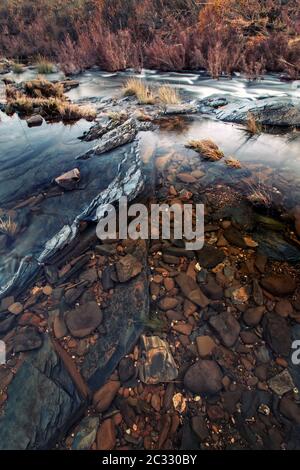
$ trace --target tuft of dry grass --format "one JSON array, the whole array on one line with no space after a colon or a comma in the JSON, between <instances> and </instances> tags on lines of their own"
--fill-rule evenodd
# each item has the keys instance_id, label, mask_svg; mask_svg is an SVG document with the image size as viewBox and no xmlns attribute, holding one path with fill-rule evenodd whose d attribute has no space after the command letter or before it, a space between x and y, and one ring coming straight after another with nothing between
<instances>
[{"instance_id":1,"label":"tuft of dry grass","mask_svg":"<svg viewBox=\"0 0 300 470\"><path fill-rule=\"evenodd\" d=\"M125 97L126 96L135 96L140 104L154 104L155 102L155 98L152 92L148 86L141 80L139 79L132 78L127 80L123 88Z\"/></svg>"},{"instance_id":2,"label":"tuft of dry grass","mask_svg":"<svg viewBox=\"0 0 300 470\"><path fill-rule=\"evenodd\" d=\"M108 111L106 114L109 118L110 119L115 122L123 122L127 120L128 118L128 114L126 113L127 112L123 110L121 111Z\"/></svg>"},{"instance_id":3,"label":"tuft of dry grass","mask_svg":"<svg viewBox=\"0 0 300 470\"><path fill-rule=\"evenodd\" d=\"M9 100L6 110L9 114L14 112L18 112L23 115L28 116L34 113L35 109L39 108L42 115L47 119L77 120L80 119L93 120L96 116L96 110L90 106L79 106L79 105L70 103L63 98L56 97L44 98L34 98L18 93L14 98Z\"/></svg>"},{"instance_id":4,"label":"tuft of dry grass","mask_svg":"<svg viewBox=\"0 0 300 470\"><path fill-rule=\"evenodd\" d=\"M12 221L12 220L9 216L6 220L0 217L0 232L9 236L12 237L16 236L18 229L18 227L16 223Z\"/></svg>"},{"instance_id":5,"label":"tuft of dry grass","mask_svg":"<svg viewBox=\"0 0 300 470\"><path fill-rule=\"evenodd\" d=\"M7 100L15 99L17 96L17 91L15 87L11 85L6 85L5 90Z\"/></svg>"},{"instance_id":6,"label":"tuft of dry grass","mask_svg":"<svg viewBox=\"0 0 300 470\"><path fill-rule=\"evenodd\" d=\"M258 188L253 190L253 192L246 198L254 205L255 205L267 207L271 207L272 203L272 198L270 194L263 188Z\"/></svg>"},{"instance_id":7,"label":"tuft of dry grass","mask_svg":"<svg viewBox=\"0 0 300 470\"><path fill-rule=\"evenodd\" d=\"M189 141L186 147L194 150L200 154L204 159L211 161L217 161L224 157L224 154L219 148L212 140L208 139L205 139L201 140L193 140Z\"/></svg>"},{"instance_id":8,"label":"tuft of dry grass","mask_svg":"<svg viewBox=\"0 0 300 470\"><path fill-rule=\"evenodd\" d=\"M39 77L25 83L24 87L26 94L32 97L40 98L44 97L46 98L53 97L58 98L62 98L64 94L64 88L63 84L59 83L53 83L43 78Z\"/></svg>"},{"instance_id":9,"label":"tuft of dry grass","mask_svg":"<svg viewBox=\"0 0 300 470\"><path fill-rule=\"evenodd\" d=\"M42 56L38 56L36 63L37 70L39 74L50 74L54 72L54 64Z\"/></svg>"},{"instance_id":10,"label":"tuft of dry grass","mask_svg":"<svg viewBox=\"0 0 300 470\"><path fill-rule=\"evenodd\" d=\"M230 167L231 168L237 169L241 169L241 164L239 160L235 159L236 158L229 156L225 161L226 165Z\"/></svg>"},{"instance_id":11,"label":"tuft of dry grass","mask_svg":"<svg viewBox=\"0 0 300 470\"><path fill-rule=\"evenodd\" d=\"M247 121L246 126L247 132L253 135L258 134L260 134L262 130L262 126L261 125L256 119L254 115L250 112L249 112L247 117Z\"/></svg>"},{"instance_id":12,"label":"tuft of dry grass","mask_svg":"<svg viewBox=\"0 0 300 470\"><path fill-rule=\"evenodd\" d=\"M24 67L21 63L15 62L14 63L12 66L12 69L13 73L18 74L20 74L24 72Z\"/></svg>"},{"instance_id":13,"label":"tuft of dry grass","mask_svg":"<svg viewBox=\"0 0 300 470\"><path fill-rule=\"evenodd\" d=\"M82 118L88 120L93 120L96 116L96 110L90 106L81 106L70 103L64 94L64 87L63 83L53 83L40 77L24 83L22 89L9 84L6 88L7 106L5 111L9 114L16 112L26 116L33 114L38 108L40 114L47 119L77 120Z\"/></svg>"},{"instance_id":14,"label":"tuft of dry grass","mask_svg":"<svg viewBox=\"0 0 300 470\"><path fill-rule=\"evenodd\" d=\"M176 89L166 85L164 86L159 87L158 91L158 95L161 102L165 104L173 105L180 104L181 100L179 95Z\"/></svg>"},{"instance_id":15,"label":"tuft of dry grass","mask_svg":"<svg viewBox=\"0 0 300 470\"><path fill-rule=\"evenodd\" d=\"M73 120L84 119L88 121L94 120L97 114L95 109L91 106L85 105L87 106L81 106L67 102L61 102L59 108L58 107L59 113L63 120Z\"/></svg>"}]
</instances>

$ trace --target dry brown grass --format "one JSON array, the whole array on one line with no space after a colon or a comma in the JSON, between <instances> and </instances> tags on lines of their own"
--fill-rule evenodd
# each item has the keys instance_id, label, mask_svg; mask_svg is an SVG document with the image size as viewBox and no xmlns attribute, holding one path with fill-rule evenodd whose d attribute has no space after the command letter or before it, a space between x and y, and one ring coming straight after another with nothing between
<instances>
[{"instance_id":1,"label":"dry brown grass","mask_svg":"<svg viewBox=\"0 0 300 470\"><path fill-rule=\"evenodd\" d=\"M37 70L39 74L50 74L54 72L54 64L44 57L42 56L38 56L36 63Z\"/></svg>"},{"instance_id":2,"label":"dry brown grass","mask_svg":"<svg viewBox=\"0 0 300 470\"><path fill-rule=\"evenodd\" d=\"M7 100L14 99L15 99L17 95L17 91L15 87L11 85L6 85L5 90Z\"/></svg>"},{"instance_id":3,"label":"dry brown grass","mask_svg":"<svg viewBox=\"0 0 300 470\"><path fill-rule=\"evenodd\" d=\"M61 83L52 83L40 77L24 83L23 88L19 89L10 84L6 88L7 106L5 111L9 114L17 112L25 116L29 116L34 113L38 108L40 114L47 119L77 120L82 118L88 120L93 120L96 116L96 112L94 108L90 106L80 106L69 102L64 94L64 85Z\"/></svg>"},{"instance_id":4,"label":"dry brown grass","mask_svg":"<svg viewBox=\"0 0 300 470\"><path fill-rule=\"evenodd\" d=\"M175 105L181 103L181 100L179 95L176 89L171 87L172 86L161 86L158 91L158 95L161 102L165 104Z\"/></svg>"},{"instance_id":5,"label":"dry brown grass","mask_svg":"<svg viewBox=\"0 0 300 470\"><path fill-rule=\"evenodd\" d=\"M253 190L253 191L247 198L253 205L257 205L267 207L271 207L272 203L272 198L270 193L266 190L263 188L258 188Z\"/></svg>"},{"instance_id":6,"label":"dry brown grass","mask_svg":"<svg viewBox=\"0 0 300 470\"><path fill-rule=\"evenodd\" d=\"M108 111L106 114L109 118L110 119L115 122L123 122L127 120L128 118L128 114L126 113L127 112L123 110L121 111Z\"/></svg>"},{"instance_id":7,"label":"dry brown grass","mask_svg":"<svg viewBox=\"0 0 300 470\"><path fill-rule=\"evenodd\" d=\"M262 126L261 125L257 120L254 115L250 112L249 112L247 117L247 121L246 126L247 132L253 135L258 134L260 134L262 130Z\"/></svg>"},{"instance_id":8,"label":"dry brown grass","mask_svg":"<svg viewBox=\"0 0 300 470\"><path fill-rule=\"evenodd\" d=\"M17 62L14 62L13 66L12 64L12 69L13 73L18 74L22 74L24 71L24 66L21 64Z\"/></svg>"},{"instance_id":9,"label":"dry brown grass","mask_svg":"<svg viewBox=\"0 0 300 470\"><path fill-rule=\"evenodd\" d=\"M97 114L95 109L91 106L85 105L87 106L81 106L67 102L62 102L64 103L60 103L60 105L58 109L59 113L63 120L72 120L85 119L89 121L95 119L96 115Z\"/></svg>"},{"instance_id":10,"label":"dry brown grass","mask_svg":"<svg viewBox=\"0 0 300 470\"><path fill-rule=\"evenodd\" d=\"M188 142L187 147L192 149L199 153L204 159L211 161L217 161L224 157L224 154L219 148L212 140L208 139L203 139L205 140L192 140Z\"/></svg>"},{"instance_id":11,"label":"dry brown grass","mask_svg":"<svg viewBox=\"0 0 300 470\"><path fill-rule=\"evenodd\" d=\"M9 217L6 220L0 217L0 232L7 235L11 237L13 237L17 234L18 228L17 224Z\"/></svg>"},{"instance_id":12,"label":"dry brown grass","mask_svg":"<svg viewBox=\"0 0 300 470\"><path fill-rule=\"evenodd\" d=\"M25 116L28 116L34 113L35 109L39 108L42 115L47 119L77 120L81 119L92 120L96 117L96 110L90 106L80 106L69 102L63 99L54 97L46 98L32 98L18 93L16 97L10 99L6 109L9 114L15 112L17 112Z\"/></svg>"},{"instance_id":13,"label":"dry brown grass","mask_svg":"<svg viewBox=\"0 0 300 470\"><path fill-rule=\"evenodd\" d=\"M53 83L41 77L37 77L39 78L26 82L24 85L24 87L26 94L32 97L41 98L43 97L48 98L50 97L61 98L64 96L64 88L63 84L59 83Z\"/></svg>"},{"instance_id":14,"label":"dry brown grass","mask_svg":"<svg viewBox=\"0 0 300 470\"><path fill-rule=\"evenodd\" d=\"M233 157L228 157L225 161L226 165L230 167L231 168L237 169L241 169L241 165L240 161L236 159Z\"/></svg>"},{"instance_id":15,"label":"dry brown grass","mask_svg":"<svg viewBox=\"0 0 300 470\"><path fill-rule=\"evenodd\" d=\"M140 104L154 104L155 102L155 98L152 92L148 86L141 80L139 79L132 78L128 80L127 80L123 88L125 97L126 96L135 96Z\"/></svg>"}]
</instances>

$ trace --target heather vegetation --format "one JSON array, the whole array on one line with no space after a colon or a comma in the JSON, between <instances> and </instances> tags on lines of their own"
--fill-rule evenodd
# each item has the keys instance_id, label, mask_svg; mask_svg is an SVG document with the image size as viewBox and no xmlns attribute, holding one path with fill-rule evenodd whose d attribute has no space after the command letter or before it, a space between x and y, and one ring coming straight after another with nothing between
<instances>
[{"instance_id":1,"label":"heather vegetation","mask_svg":"<svg viewBox=\"0 0 300 470\"><path fill-rule=\"evenodd\" d=\"M139 68L144 67L166 70L205 69L216 78L222 73L230 74L234 71L244 72L250 77L255 77L268 70L285 72L294 79L300 73L300 39L299 0L213 0L205 3L194 0L43 0L2 0L0 7L0 54L19 61L34 60L42 56L45 65L47 61L60 62L65 70L71 72L95 65L111 71L120 70L130 67Z\"/></svg>"}]
</instances>

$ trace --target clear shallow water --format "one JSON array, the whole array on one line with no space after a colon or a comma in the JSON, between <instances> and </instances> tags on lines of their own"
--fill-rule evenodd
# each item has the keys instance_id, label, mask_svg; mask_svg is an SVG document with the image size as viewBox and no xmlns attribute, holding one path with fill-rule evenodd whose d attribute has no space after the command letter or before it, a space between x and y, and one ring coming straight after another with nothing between
<instances>
[{"instance_id":1,"label":"clear shallow water","mask_svg":"<svg viewBox=\"0 0 300 470\"><path fill-rule=\"evenodd\" d=\"M206 77L203 74L189 73L182 74L178 73L163 73L147 70L143 70L140 74L128 71L113 74L93 70L83 73L81 76L77 77L80 82L80 87L71 91L69 95L72 100L96 97L104 97L110 96L114 91L118 94L123 83L131 76L142 79L151 83L164 84L168 84L186 92L193 98L204 98L216 94L226 94L238 98L246 98L251 99L268 97L273 96L288 96L300 98L300 81L285 83L281 81L278 76L272 75L265 76L264 80L250 81L242 77L224 78L216 80Z\"/></svg>"},{"instance_id":2,"label":"clear shallow water","mask_svg":"<svg viewBox=\"0 0 300 470\"><path fill-rule=\"evenodd\" d=\"M248 194L252 191L263 189L270 193L272 199L272 193L276 194L276 201L280 201L280 210L286 211L292 209L300 203L300 132L294 131L287 134L277 133L270 134L264 133L250 138L241 125L220 122L204 117L196 117L185 118L173 118L173 129L169 121L166 129L164 123L157 134L145 137L143 146L147 161L147 148L155 148L153 152L156 158L164 164L173 159L178 159L182 161L182 171L188 172L190 161L205 173L205 177L201 179L201 187L211 186L215 184L226 184L234 188L238 188L244 194ZM200 158L196 152L186 147L187 142L194 139L211 139L220 147L225 157L217 162L208 162ZM237 159L241 164L241 169L234 169L227 166L224 160L230 157Z\"/></svg>"},{"instance_id":3,"label":"clear shallow water","mask_svg":"<svg viewBox=\"0 0 300 470\"><path fill-rule=\"evenodd\" d=\"M91 145L78 140L85 130L89 130L91 124L83 120L69 125L58 123L47 124L45 121L42 126L29 128L25 120L19 119L17 115L9 117L0 111L0 206L28 196L32 193L49 185L53 179L74 166L74 156L87 150Z\"/></svg>"},{"instance_id":4,"label":"clear shallow water","mask_svg":"<svg viewBox=\"0 0 300 470\"><path fill-rule=\"evenodd\" d=\"M48 184L55 176L74 167L74 158L92 145L77 140L82 134L91 124L82 120L70 126L61 123L51 124L44 123L41 127L29 129L27 124L16 116L8 117L1 113L0 130L0 206L26 196ZM265 168L272 168L272 175L283 176L297 189L300 175L300 132L296 130L287 134L281 134L274 131L270 134L264 133L250 138L241 126L217 121L203 117L196 117L189 120L181 119L178 126L160 130L160 144L167 148L174 146L188 156L195 153L185 149L184 145L191 139L212 138L221 148L227 157L232 156L241 161L244 167ZM128 77L137 76L158 86L163 83L167 83L180 89L193 98L203 98L217 94L226 94L234 97L251 99L269 96L283 96L300 97L300 81L288 83L280 81L278 76L270 75L259 81L249 81L242 77L226 78L215 80L205 77L203 73L161 73L154 71L144 70L139 74L133 71L110 73L92 68L76 77L81 85L67 93L73 101L81 101L122 96L121 87ZM38 73L32 68L19 75L7 74L18 81L34 78ZM46 75L49 80L63 79L62 73ZM23 184L14 184L22 177Z\"/></svg>"}]
</instances>

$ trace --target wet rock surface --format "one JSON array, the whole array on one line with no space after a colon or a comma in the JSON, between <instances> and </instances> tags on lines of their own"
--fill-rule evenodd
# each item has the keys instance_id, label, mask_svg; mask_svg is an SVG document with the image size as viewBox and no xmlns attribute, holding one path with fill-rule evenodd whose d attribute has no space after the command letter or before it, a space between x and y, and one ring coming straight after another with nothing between
<instances>
[{"instance_id":1,"label":"wet rock surface","mask_svg":"<svg viewBox=\"0 0 300 470\"><path fill-rule=\"evenodd\" d=\"M249 112L253 113L255 117L257 117L262 124L270 126L300 126L300 102L296 99L286 98L282 97L278 98L272 97L253 102L246 100L243 102L236 102L227 105L218 110L216 114L219 119L230 122L245 123Z\"/></svg>"},{"instance_id":2,"label":"wet rock surface","mask_svg":"<svg viewBox=\"0 0 300 470\"><path fill-rule=\"evenodd\" d=\"M1 449L5 450L32 449L46 449L55 444L57 438L65 433L70 425L75 421L80 413L84 403L67 372L52 347L50 340L44 340L43 347L36 352L29 353L25 358L7 389L8 399L4 406L4 412L0 418Z\"/></svg>"},{"instance_id":3,"label":"wet rock surface","mask_svg":"<svg viewBox=\"0 0 300 470\"><path fill-rule=\"evenodd\" d=\"M198 362L189 368L185 375L184 380L185 385L191 392L195 393L214 394L219 392L222 388L222 380L223 376L220 368L216 362L207 360L199 360Z\"/></svg>"},{"instance_id":4,"label":"wet rock surface","mask_svg":"<svg viewBox=\"0 0 300 470\"><path fill-rule=\"evenodd\" d=\"M296 193L293 204L285 206L285 180L263 169L255 162L235 168L210 161L207 165L196 152L173 146L162 138L153 146L148 132L153 119L163 132L187 128L190 117L180 115L195 113L194 104L164 107L142 107L132 97L123 102L118 100L99 102L100 118L82 137L83 145L96 141L78 152L79 158L51 171L44 160L47 184L62 175L46 194L36 195L17 210L19 247L23 246L28 222L38 213L50 234L48 220L55 207L65 229L57 236L56 229L46 257L27 259L22 268L31 284L28 290L6 289L0 304L0 336L7 344L8 363L0 368L0 447L4 449L33 449L54 448L107 450L267 449L299 448L299 371L291 359L292 341L300 338L299 257ZM95 235L95 214L107 202L116 202L123 193L133 199L139 194L149 173L146 189L150 191L150 202L185 204L199 202L205 204L205 242L202 250L186 250L184 241L175 239L142 241L114 240L101 243ZM298 119L296 106L278 98L276 107L272 99L238 103L234 112L229 98L211 97L201 104L201 112L212 112L219 118L245 121L249 108L263 125L281 120L283 126ZM150 138L141 156L135 138L141 130ZM15 242L7 235L0 238L1 255ZM74 205L74 212L65 220L65 207ZM0 185L4 203L11 197ZM92 207L80 198L87 191ZM111 183L102 187L96 174ZM257 187L252 175L258 171L260 180ZM71 171L76 167L80 172L79 178ZM34 239L35 229L33 225L29 234ZM107 114L115 109L114 120ZM118 114L125 106L128 114ZM11 272L18 268L19 257Z\"/></svg>"},{"instance_id":5,"label":"wet rock surface","mask_svg":"<svg viewBox=\"0 0 300 470\"><path fill-rule=\"evenodd\" d=\"M87 303L74 310L68 311L65 314L65 321L68 328L71 334L75 337L82 338L92 333L100 324L102 322L103 316L102 312L96 302L87 302Z\"/></svg>"}]
</instances>

